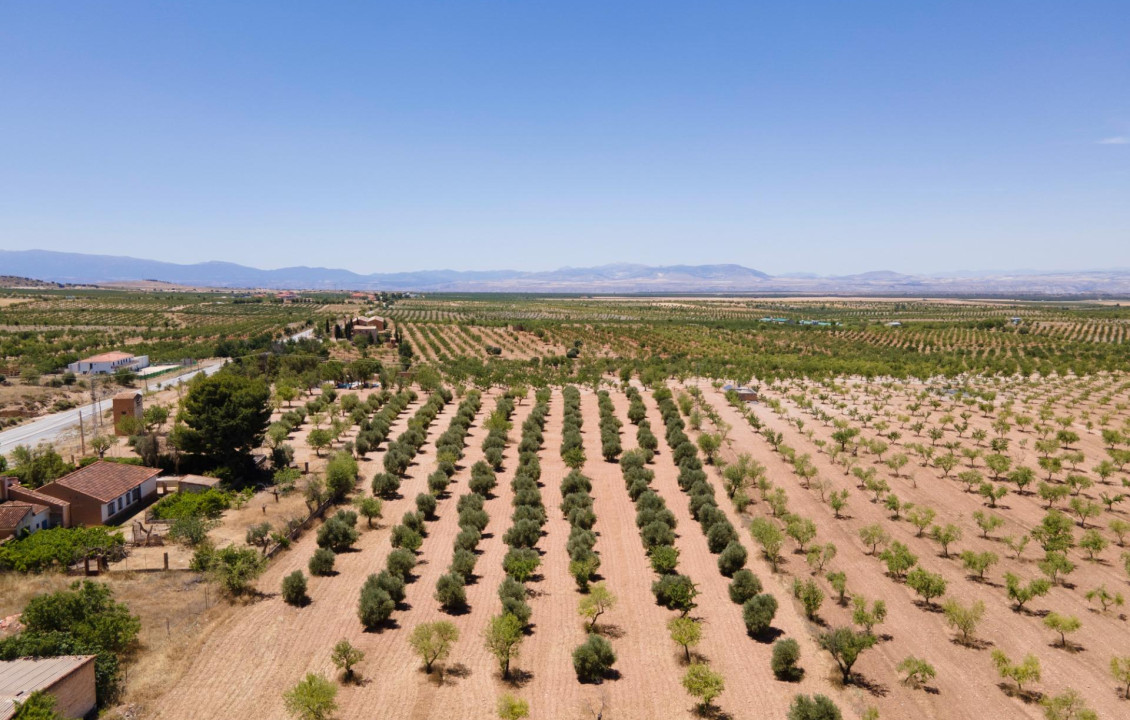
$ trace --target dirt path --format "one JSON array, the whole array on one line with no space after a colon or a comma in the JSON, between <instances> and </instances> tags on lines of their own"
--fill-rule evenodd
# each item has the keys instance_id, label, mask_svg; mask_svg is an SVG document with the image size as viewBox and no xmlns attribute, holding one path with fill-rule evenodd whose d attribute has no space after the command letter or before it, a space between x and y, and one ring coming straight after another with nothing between
<instances>
[{"instance_id":1,"label":"dirt path","mask_svg":"<svg viewBox=\"0 0 1130 720\"><path fill-rule=\"evenodd\" d=\"M577 593L575 583L568 572L569 558L565 548L570 528L560 511L560 482L569 471L560 457L563 417L562 394L554 392L544 432L544 445L540 455L542 470L541 491L548 518L539 548L542 552L541 581L533 584L535 593L530 602L534 635L524 642L518 668L533 674L519 694L530 702L531 718L566 718L583 717L580 713L586 702L598 702L599 690L579 685L572 667L571 651L585 639L576 613ZM586 417L584 430L588 431L590 419Z\"/></svg>"},{"instance_id":2,"label":"dirt path","mask_svg":"<svg viewBox=\"0 0 1130 720\"><path fill-rule=\"evenodd\" d=\"M582 405L585 421L586 474L592 481L598 540L596 547L602 558L602 576L609 589L618 599L618 605L599 619L617 655L618 679L605 682L600 689L605 696L610 718L691 718L691 702L679 682L684 672L682 651L669 639L666 623L674 614L656 604L649 586L655 577L635 525L635 508L626 490L619 464L605 462L601 454L598 405L595 393L582 392ZM625 451L636 448L635 427L626 421L627 401L621 393L614 393L613 398L618 416L625 425L621 430L622 444Z\"/></svg>"}]
</instances>

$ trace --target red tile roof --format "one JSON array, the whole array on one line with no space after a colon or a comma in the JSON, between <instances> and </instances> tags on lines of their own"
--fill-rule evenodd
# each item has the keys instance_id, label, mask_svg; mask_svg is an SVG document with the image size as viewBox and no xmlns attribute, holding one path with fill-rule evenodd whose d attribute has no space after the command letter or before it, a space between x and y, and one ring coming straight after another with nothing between
<instances>
[{"instance_id":1,"label":"red tile roof","mask_svg":"<svg viewBox=\"0 0 1130 720\"><path fill-rule=\"evenodd\" d=\"M68 488L78 493L106 502L115 499L161 473L161 469L126 464L98 461L56 480L53 484Z\"/></svg>"},{"instance_id":2,"label":"red tile roof","mask_svg":"<svg viewBox=\"0 0 1130 720\"><path fill-rule=\"evenodd\" d=\"M23 520L26 515L34 510L32 505L24 503L5 502L0 505L0 530L14 530Z\"/></svg>"},{"instance_id":3,"label":"red tile roof","mask_svg":"<svg viewBox=\"0 0 1130 720\"><path fill-rule=\"evenodd\" d=\"M118 351L112 351L85 358L81 362L93 363L96 362L112 362L125 359L133 358L134 354Z\"/></svg>"}]
</instances>

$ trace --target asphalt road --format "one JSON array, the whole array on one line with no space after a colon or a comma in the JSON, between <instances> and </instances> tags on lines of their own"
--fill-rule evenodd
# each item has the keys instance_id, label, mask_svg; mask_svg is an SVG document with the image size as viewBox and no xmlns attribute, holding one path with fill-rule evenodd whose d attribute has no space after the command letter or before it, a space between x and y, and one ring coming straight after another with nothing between
<instances>
[{"instance_id":1,"label":"asphalt road","mask_svg":"<svg viewBox=\"0 0 1130 720\"><path fill-rule=\"evenodd\" d=\"M19 445L34 446L42 442L52 442L61 434L78 424L80 414L88 419L93 411L95 405L91 403L79 407L45 416L30 422L0 433L0 454L6 454ZM215 363L179 376L148 382L148 390L153 391L163 389L188 380L201 372L211 376L222 367L223 363ZM101 409L106 410L111 405L108 397L99 402Z\"/></svg>"}]
</instances>

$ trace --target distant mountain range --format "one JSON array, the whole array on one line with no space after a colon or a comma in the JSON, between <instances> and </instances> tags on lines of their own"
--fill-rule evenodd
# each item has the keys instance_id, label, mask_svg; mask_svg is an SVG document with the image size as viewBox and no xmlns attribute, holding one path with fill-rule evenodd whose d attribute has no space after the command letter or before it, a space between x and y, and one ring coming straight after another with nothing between
<instances>
[{"instance_id":1,"label":"distant mountain range","mask_svg":"<svg viewBox=\"0 0 1130 720\"><path fill-rule=\"evenodd\" d=\"M638 264L615 264L586 268L565 268L546 272L437 270L363 275L342 269L299 267L266 270L225 262L179 264L127 257L33 250L23 251L0 251L0 273L56 283L85 284L117 284L149 281L194 287L314 290L373 290L437 292L618 293L810 293L849 294L1041 296L1130 296L1130 270L1063 272L1009 271L966 272L934 275L913 275L884 271L838 276L821 276L801 272L775 276L734 264L653 266Z\"/></svg>"}]
</instances>

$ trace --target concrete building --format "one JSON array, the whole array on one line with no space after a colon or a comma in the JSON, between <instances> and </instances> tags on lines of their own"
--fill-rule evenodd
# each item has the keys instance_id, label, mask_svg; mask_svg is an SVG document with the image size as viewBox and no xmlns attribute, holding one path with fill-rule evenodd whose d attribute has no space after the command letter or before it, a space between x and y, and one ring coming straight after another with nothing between
<instances>
[{"instance_id":1,"label":"concrete building","mask_svg":"<svg viewBox=\"0 0 1130 720\"><path fill-rule=\"evenodd\" d=\"M55 697L57 711L66 718L80 718L93 717L96 711L95 655L46 657L44 658L24 658L0 662L0 720L9 720L15 715L17 702L25 702L30 695L37 691L44 691Z\"/></svg>"},{"instance_id":2,"label":"concrete building","mask_svg":"<svg viewBox=\"0 0 1130 720\"><path fill-rule=\"evenodd\" d=\"M112 407L113 423L116 435L125 436L129 434L121 428L120 421L125 418L130 417L140 420L143 415L143 397L141 391L131 390L119 393L112 398Z\"/></svg>"},{"instance_id":3,"label":"concrete building","mask_svg":"<svg viewBox=\"0 0 1130 720\"><path fill-rule=\"evenodd\" d=\"M73 525L91 526L115 523L157 497L157 477L162 470L155 468L102 461L98 461L60 478L39 488L39 493L68 501L71 507L71 520Z\"/></svg>"},{"instance_id":4,"label":"concrete building","mask_svg":"<svg viewBox=\"0 0 1130 720\"><path fill-rule=\"evenodd\" d=\"M376 341L379 333L385 331L387 327L387 322L384 318L377 316L367 317L363 316L353 318L352 331L354 335L367 335L371 340Z\"/></svg>"},{"instance_id":5,"label":"concrete building","mask_svg":"<svg viewBox=\"0 0 1130 720\"><path fill-rule=\"evenodd\" d=\"M122 369L137 371L149 366L149 356L135 356L129 353L118 351L113 351L89 357L68 365L67 370L81 375L102 374L112 374Z\"/></svg>"}]
</instances>

